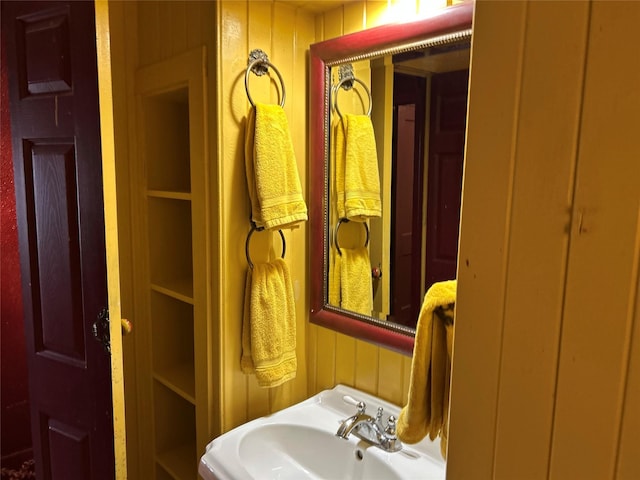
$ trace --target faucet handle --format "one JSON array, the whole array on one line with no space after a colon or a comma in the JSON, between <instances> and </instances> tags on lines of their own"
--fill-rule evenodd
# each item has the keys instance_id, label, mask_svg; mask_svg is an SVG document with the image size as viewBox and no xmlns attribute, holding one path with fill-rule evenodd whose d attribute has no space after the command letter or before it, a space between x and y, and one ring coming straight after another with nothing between
<instances>
[{"instance_id":1,"label":"faucet handle","mask_svg":"<svg viewBox=\"0 0 640 480\"><path fill-rule=\"evenodd\" d=\"M383 407L378 407L377 412L375 419L376 421L380 421L382 417L383 413Z\"/></svg>"},{"instance_id":2,"label":"faucet handle","mask_svg":"<svg viewBox=\"0 0 640 480\"><path fill-rule=\"evenodd\" d=\"M390 438L396 439L396 418L392 415L390 415L388 420L387 425L385 429L385 434Z\"/></svg>"},{"instance_id":3,"label":"faucet handle","mask_svg":"<svg viewBox=\"0 0 640 480\"><path fill-rule=\"evenodd\" d=\"M366 405L364 402L360 401L359 401L356 406L357 406L357 413L360 414L364 414L366 410Z\"/></svg>"}]
</instances>

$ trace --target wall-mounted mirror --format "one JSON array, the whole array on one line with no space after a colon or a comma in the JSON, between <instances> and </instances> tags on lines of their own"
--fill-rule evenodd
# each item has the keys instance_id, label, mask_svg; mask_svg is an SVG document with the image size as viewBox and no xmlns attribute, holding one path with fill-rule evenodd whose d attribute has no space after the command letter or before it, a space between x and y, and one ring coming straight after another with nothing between
<instances>
[{"instance_id":1,"label":"wall-mounted mirror","mask_svg":"<svg viewBox=\"0 0 640 480\"><path fill-rule=\"evenodd\" d=\"M425 20L377 27L312 45L310 51L310 126L311 322L408 354L412 353L415 328L423 296L430 285L436 281L455 278L456 268L473 4L465 3L444 9ZM377 162L363 166L368 171L378 169L380 212L354 221L344 221L344 209L338 206L340 185L345 173L340 165L348 129L369 113L372 144ZM359 299L372 293L367 302L345 302L347 284L354 284ZM350 262L360 250L366 257L368 276ZM345 272L359 277L345 277Z\"/></svg>"}]
</instances>

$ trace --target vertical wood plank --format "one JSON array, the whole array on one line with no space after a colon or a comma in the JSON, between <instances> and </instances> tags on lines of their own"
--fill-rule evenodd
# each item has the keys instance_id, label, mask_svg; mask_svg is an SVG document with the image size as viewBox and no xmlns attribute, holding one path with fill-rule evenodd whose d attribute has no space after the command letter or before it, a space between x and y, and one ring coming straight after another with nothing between
<instances>
[{"instance_id":1,"label":"vertical wood plank","mask_svg":"<svg viewBox=\"0 0 640 480\"><path fill-rule=\"evenodd\" d=\"M159 29L158 46L159 55L161 60L170 58L172 54L172 20L172 2L158 1Z\"/></svg>"},{"instance_id":2,"label":"vertical wood plank","mask_svg":"<svg viewBox=\"0 0 640 480\"><path fill-rule=\"evenodd\" d=\"M403 395L402 386L403 360L405 356L391 351L387 349L380 348L378 353L379 357L378 364L379 362L377 385L378 385L377 394L383 396L388 401L400 406L404 406L407 401L407 397Z\"/></svg>"},{"instance_id":3,"label":"vertical wood plank","mask_svg":"<svg viewBox=\"0 0 640 480\"><path fill-rule=\"evenodd\" d=\"M638 261L636 256L636 288L634 304L635 313L630 341L629 368L625 388L625 395L621 420L621 427L617 466L616 467L615 478L623 479L640 477L640 443L638 439L640 435L640 411L637 407L640 403L640 276L637 265ZM640 229L636 235L636 252L640 252ZM640 228L640 210L637 224Z\"/></svg>"},{"instance_id":4,"label":"vertical wood plank","mask_svg":"<svg viewBox=\"0 0 640 480\"><path fill-rule=\"evenodd\" d=\"M526 2L478 2L475 8L474 33L470 85L470 100L467 119L467 138L459 255L455 340L452 377L447 474L452 479L477 478L493 478L493 467L497 396L498 390L508 255L508 238L512 191L514 152L526 10Z\"/></svg>"},{"instance_id":5,"label":"vertical wood plank","mask_svg":"<svg viewBox=\"0 0 640 480\"><path fill-rule=\"evenodd\" d=\"M356 364L356 341L354 338L341 334L336 334L335 371L335 380L336 384L354 385L357 374L355 366Z\"/></svg>"},{"instance_id":6,"label":"vertical wood plank","mask_svg":"<svg viewBox=\"0 0 640 480\"><path fill-rule=\"evenodd\" d=\"M514 193L509 240L504 330L497 412L495 477L500 478L514 478L525 474L530 478L543 478L547 475L553 414L556 372L566 270L569 214L572 200L588 17L588 4L584 2L531 2L528 8L527 23L515 158ZM559 43L566 46L552 57L547 53Z\"/></svg>"},{"instance_id":7,"label":"vertical wood plank","mask_svg":"<svg viewBox=\"0 0 640 480\"><path fill-rule=\"evenodd\" d=\"M225 345L222 354L222 397L223 407L222 430L226 431L246 421L248 380L240 370L242 309L246 267L243 250L244 240L248 230L246 216L237 212L249 212L244 169L243 122L248 104L242 81L248 55L248 15L246 2L225 1L220 4L220 19L219 45L217 51L221 77L218 84L218 126L219 134L218 155L220 163L221 183L225 188L220 187L222 235L220 239L220 268L225 280L223 288L224 300L221 305L221 335Z\"/></svg>"},{"instance_id":8,"label":"vertical wood plank","mask_svg":"<svg viewBox=\"0 0 640 480\"><path fill-rule=\"evenodd\" d=\"M357 2L345 3L343 7L343 34L347 34L357 32L365 28L366 17L365 2L363 1L359 1Z\"/></svg>"},{"instance_id":9,"label":"vertical wood plank","mask_svg":"<svg viewBox=\"0 0 640 480\"><path fill-rule=\"evenodd\" d=\"M205 10L201 1L191 1L185 2L186 6L186 40L187 48L193 48L202 43L204 38L203 31L203 18L206 18ZM209 17L208 20L210 26L213 22L215 17Z\"/></svg>"},{"instance_id":10,"label":"vertical wood plank","mask_svg":"<svg viewBox=\"0 0 640 480\"><path fill-rule=\"evenodd\" d=\"M552 444L550 478L613 478L617 458L630 352L630 333L633 329L638 261L638 210L640 206L640 149L636 138L640 128L640 57L630 35L640 20L640 6L635 2L592 2L591 9L585 87L582 109L576 189L574 204L562 338L559 366L554 432Z\"/></svg>"},{"instance_id":11,"label":"vertical wood plank","mask_svg":"<svg viewBox=\"0 0 640 480\"><path fill-rule=\"evenodd\" d=\"M385 15L388 9L389 4L388 0L366 0L365 9L366 7L366 28L371 28L375 26L380 25L384 20Z\"/></svg>"},{"instance_id":12,"label":"vertical wood plank","mask_svg":"<svg viewBox=\"0 0 640 480\"><path fill-rule=\"evenodd\" d=\"M175 55L187 50L187 33L190 27L187 24L187 9L189 2L169 2L170 10L169 8L171 21L170 28L171 35L170 42L171 55Z\"/></svg>"},{"instance_id":13,"label":"vertical wood plank","mask_svg":"<svg viewBox=\"0 0 640 480\"><path fill-rule=\"evenodd\" d=\"M379 361L378 353L380 348L369 343L358 340L356 343L356 363L355 367L356 375L356 380L355 384L356 388L375 395L378 393L378 359Z\"/></svg>"},{"instance_id":14,"label":"vertical wood plank","mask_svg":"<svg viewBox=\"0 0 640 480\"><path fill-rule=\"evenodd\" d=\"M160 25L159 6L157 2L152 1L146 2L138 2L137 28L139 41L138 46L138 58L140 61L140 66L147 65L158 62L162 58L160 52Z\"/></svg>"}]
</instances>

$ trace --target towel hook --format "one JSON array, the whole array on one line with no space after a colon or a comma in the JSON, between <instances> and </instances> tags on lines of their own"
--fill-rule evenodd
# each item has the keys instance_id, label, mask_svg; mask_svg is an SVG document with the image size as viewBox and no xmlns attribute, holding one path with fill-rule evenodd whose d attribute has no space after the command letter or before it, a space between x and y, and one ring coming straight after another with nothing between
<instances>
[{"instance_id":1,"label":"towel hook","mask_svg":"<svg viewBox=\"0 0 640 480\"><path fill-rule=\"evenodd\" d=\"M341 88L344 90L351 90L354 86L354 82L360 84L366 92L369 102L369 106L366 115L370 117L372 109L372 97L368 86L354 75L353 68L351 64L340 65L338 74L339 82L333 87L334 95L334 107L341 120L343 116L338 107L338 94Z\"/></svg>"},{"instance_id":2,"label":"towel hook","mask_svg":"<svg viewBox=\"0 0 640 480\"><path fill-rule=\"evenodd\" d=\"M342 257L342 253L338 243L338 232L340 227L342 223L347 223L351 221L347 218L342 217L338 222L335 229L334 236L334 241L338 254ZM358 223L362 223L365 229L366 235L365 244L364 242L364 247L367 247L369 242L369 228L366 222L356 222Z\"/></svg>"},{"instance_id":3,"label":"towel hook","mask_svg":"<svg viewBox=\"0 0 640 480\"><path fill-rule=\"evenodd\" d=\"M254 265L251 259L249 251L249 247L250 241L252 234L256 231L263 231L265 227L258 227L252 223L251 229L246 239L245 246L245 252L247 261L250 268L253 269ZM282 243L282 249L281 258L284 259L286 251L286 243L284 235L281 229L277 231L280 235Z\"/></svg>"},{"instance_id":4,"label":"towel hook","mask_svg":"<svg viewBox=\"0 0 640 480\"><path fill-rule=\"evenodd\" d=\"M251 96L248 83L249 81L249 74L252 72L258 76L261 76L267 73L270 66L276 74L280 82L282 89L282 96L280 104L280 107L283 107L285 103L286 95L285 87L283 77L275 66L269 62L267 54L263 51L259 49L255 49L250 52L248 64L245 74L245 88L250 104L255 108L255 104Z\"/></svg>"}]
</instances>

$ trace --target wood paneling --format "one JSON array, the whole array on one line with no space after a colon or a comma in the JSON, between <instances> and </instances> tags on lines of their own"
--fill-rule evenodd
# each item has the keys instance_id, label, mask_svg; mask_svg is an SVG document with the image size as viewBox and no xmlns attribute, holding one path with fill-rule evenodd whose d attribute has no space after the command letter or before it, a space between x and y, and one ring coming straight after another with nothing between
<instances>
[{"instance_id":1,"label":"wood paneling","mask_svg":"<svg viewBox=\"0 0 640 480\"><path fill-rule=\"evenodd\" d=\"M630 32L640 18L640 5L628 2L477 2L475 16L461 238L448 464L448 478L635 478L640 475L637 440L640 429L638 417L638 285L640 194L640 150L633 133L640 129L639 61Z\"/></svg>"},{"instance_id":2,"label":"wood paneling","mask_svg":"<svg viewBox=\"0 0 640 480\"><path fill-rule=\"evenodd\" d=\"M254 377L245 375L240 370L242 311L245 277L248 266L244 251L244 242L250 227L248 216L250 206L246 183L244 160L244 139L245 119L250 107L244 85L244 77L250 51L258 48L265 51L282 76L286 90L285 112L287 116L303 190L306 196L306 128L307 123L306 94L306 53L309 44L314 42L314 18L308 11L277 2L219 2L218 12L220 20L220 45L217 51L220 76L217 108L220 168L221 227L220 248L222 274L225 279L220 297L226 300L220 304L221 330L224 346L221 352L222 364L223 432L251 419L281 409L307 397L306 337L308 302L306 271L306 223L293 230L284 230L287 246L286 260L290 268L296 302L298 371L296 379L274 389L259 388ZM249 74L249 88L254 102L277 103L281 100L278 76L262 77ZM271 249L279 249L278 241L268 237L269 233L259 233L252 238L251 257L266 258Z\"/></svg>"},{"instance_id":3,"label":"wood paneling","mask_svg":"<svg viewBox=\"0 0 640 480\"><path fill-rule=\"evenodd\" d=\"M615 478L617 462L639 462L629 457L618 459L622 424L622 411L631 412L638 409L638 404L626 404L626 396L638 390L640 384L628 383L632 344L631 331L640 327L635 320L640 242L640 150L636 133L640 131L640 57L630 33L640 20L640 4L634 2L594 3L591 6L583 99L577 153L577 180L573 203L571 235L559 362L550 469L550 478ZM625 425L626 439L632 434L631 425ZM635 439L639 438L636 420Z\"/></svg>"}]
</instances>

